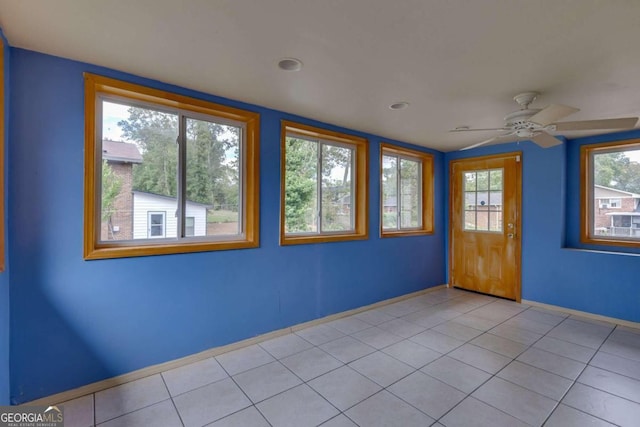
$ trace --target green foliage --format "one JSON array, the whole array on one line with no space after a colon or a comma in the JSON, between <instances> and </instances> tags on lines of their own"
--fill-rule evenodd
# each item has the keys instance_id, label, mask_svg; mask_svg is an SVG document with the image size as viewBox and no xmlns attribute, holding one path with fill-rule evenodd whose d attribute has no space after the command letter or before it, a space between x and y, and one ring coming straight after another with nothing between
<instances>
[{"instance_id":1,"label":"green foliage","mask_svg":"<svg viewBox=\"0 0 640 427\"><path fill-rule=\"evenodd\" d=\"M392 211L383 213L383 228L394 229L408 227L415 227L419 225L421 220L419 217L420 209L419 204L421 199L420 188L421 175L420 174L420 162L413 160L390 155L383 156L382 181L382 189L383 207Z\"/></svg>"},{"instance_id":2,"label":"green foliage","mask_svg":"<svg viewBox=\"0 0 640 427\"><path fill-rule=\"evenodd\" d=\"M295 138L286 138L285 194L285 223L288 231L310 231L310 226L313 222L317 184L317 143Z\"/></svg>"},{"instance_id":3,"label":"green foliage","mask_svg":"<svg viewBox=\"0 0 640 427\"><path fill-rule=\"evenodd\" d=\"M396 229L397 227L397 221L398 217L397 212L384 212L383 215L383 228L387 228Z\"/></svg>"},{"instance_id":4,"label":"green foliage","mask_svg":"<svg viewBox=\"0 0 640 427\"><path fill-rule=\"evenodd\" d=\"M353 155L353 150L345 148L303 139L287 137L286 142L285 185L285 223L287 232L299 232L314 231L317 226L318 204L319 198L321 203L322 231L332 231L343 230L351 227L349 211L344 206L350 204L351 184L351 159ZM318 173L319 147L322 147L322 155L321 174ZM341 177L336 177L336 168L342 168ZM321 196L317 195L319 178L321 182Z\"/></svg>"},{"instance_id":5,"label":"green foliage","mask_svg":"<svg viewBox=\"0 0 640 427\"><path fill-rule=\"evenodd\" d=\"M106 160L103 160L102 165L102 189L101 193L102 197L101 206L101 216L103 221L107 221L115 212L115 208L114 206L116 197L119 195L122 187L122 180L117 176L115 174Z\"/></svg>"},{"instance_id":6,"label":"green foliage","mask_svg":"<svg viewBox=\"0 0 640 427\"><path fill-rule=\"evenodd\" d=\"M502 190L503 173L502 169L494 169L490 170L487 170L475 172L465 172L465 191L485 191L489 190L496 191Z\"/></svg>"},{"instance_id":7,"label":"green foliage","mask_svg":"<svg viewBox=\"0 0 640 427\"><path fill-rule=\"evenodd\" d=\"M187 200L213 206L231 207L237 211L240 188L239 165L239 129L233 126L223 125L202 120L186 119L186 192ZM144 108L130 107L129 118L118 123L125 138L135 141L142 154L143 162L133 168L133 186L135 190L173 197L177 197L178 185L178 148L177 140L179 131L178 116Z\"/></svg>"},{"instance_id":8,"label":"green foliage","mask_svg":"<svg viewBox=\"0 0 640 427\"><path fill-rule=\"evenodd\" d=\"M640 163L631 160L622 152L614 152L612 153L598 154L594 155L594 182L595 184L630 192L636 193L640 193Z\"/></svg>"},{"instance_id":9,"label":"green foliage","mask_svg":"<svg viewBox=\"0 0 640 427\"><path fill-rule=\"evenodd\" d=\"M133 186L135 190L173 197L177 196L177 168L178 148L176 142L178 131L178 116L174 114L163 113L149 109L130 107L129 112L129 118L118 123L125 138L135 141L143 155L143 163L135 166L133 176Z\"/></svg>"}]
</instances>

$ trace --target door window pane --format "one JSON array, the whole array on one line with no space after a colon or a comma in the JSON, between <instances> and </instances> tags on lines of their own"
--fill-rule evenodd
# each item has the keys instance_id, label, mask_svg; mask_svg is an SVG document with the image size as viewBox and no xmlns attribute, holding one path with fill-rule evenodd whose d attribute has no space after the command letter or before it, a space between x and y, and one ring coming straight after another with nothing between
<instances>
[{"instance_id":1,"label":"door window pane","mask_svg":"<svg viewBox=\"0 0 640 427\"><path fill-rule=\"evenodd\" d=\"M474 172L465 172L464 175L464 180L465 190L468 191L476 191L476 173Z\"/></svg>"},{"instance_id":2,"label":"door window pane","mask_svg":"<svg viewBox=\"0 0 640 427\"><path fill-rule=\"evenodd\" d=\"M482 231L503 232L502 216L503 194L503 169L492 169L470 172L463 172L464 192L464 209L465 211L463 229L471 231Z\"/></svg>"}]
</instances>

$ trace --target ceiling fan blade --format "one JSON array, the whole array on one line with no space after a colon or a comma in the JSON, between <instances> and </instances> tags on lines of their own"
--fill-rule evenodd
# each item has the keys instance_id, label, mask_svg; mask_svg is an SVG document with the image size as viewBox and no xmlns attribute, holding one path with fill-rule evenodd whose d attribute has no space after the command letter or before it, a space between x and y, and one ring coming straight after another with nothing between
<instances>
[{"instance_id":1,"label":"ceiling fan blade","mask_svg":"<svg viewBox=\"0 0 640 427\"><path fill-rule=\"evenodd\" d=\"M517 137L513 138L514 133L508 133L508 134L497 136L466 147L460 149L460 151L468 150L482 146L488 145L492 145L501 143L514 141L517 140Z\"/></svg>"},{"instance_id":2,"label":"ceiling fan blade","mask_svg":"<svg viewBox=\"0 0 640 427\"><path fill-rule=\"evenodd\" d=\"M451 132L460 132L479 131L508 131L512 129L506 128L486 128L470 129L460 128L458 129L453 129L448 131Z\"/></svg>"},{"instance_id":3,"label":"ceiling fan blade","mask_svg":"<svg viewBox=\"0 0 640 427\"><path fill-rule=\"evenodd\" d=\"M638 121L638 117L627 117L629 118L608 119L596 120L578 121L554 123L555 129L557 131L571 131L586 130L609 129L630 129L634 127Z\"/></svg>"},{"instance_id":4,"label":"ceiling fan blade","mask_svg":"<svg viewBox=\"0 0 640 427\"><path fill-rule=\"evenodd\" d=\"M538 145L543 148L549 148L558 145L562 144L561 140L545 132L540 132L539 134L531 138L532 141Z\"/></svg>"},{"instance_id":5,"label":"ceiling fan blade","mask_svg":"<svg viewBox=\"0 0 640 427\"><path fill-rule=\"evenodd\" d=\"M576 108L560 104L551 104L537 113L531 117L528 121L533 122L542 126L546 126L580 110Z\"/></svg>"},{"instance_id":6,"label":"ceiling fan blade","mask_svg":"<svg viewBox=\"0 0 640 427\"><path fill-rule=\"evenodd\" d=\"M498 139L498 137L494 137L487 140L477 143L473 144L473 145L462 148L459 150L462 151L467 150L479 147L485 145Z\"/></svg>"}]
</instances>

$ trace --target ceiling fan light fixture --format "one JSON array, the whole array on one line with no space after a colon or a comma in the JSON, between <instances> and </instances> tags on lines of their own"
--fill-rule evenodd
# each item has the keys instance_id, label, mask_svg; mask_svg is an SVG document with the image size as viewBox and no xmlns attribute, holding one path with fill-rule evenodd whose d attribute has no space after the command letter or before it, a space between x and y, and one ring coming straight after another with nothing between
<instances>
[{"instance_id":1,"label":"ceiling fan light fixture","mask_svg":"<svg viewBox=\"0 0 640 427\"><path fill-rule=\"evenodd\" d=\"M293 72L300 71L303 65L302 61L296 58L283 58L279 60L278 65L279 68L284 71Z\"/></svg>"},{"instance_id":2,"label":"ceiling fan light fixture","mask_svg":"<svg viewBox=\"0 0 640 427\"><path fill-rule=\"evenodd\" d=\"M389 109L394 110L399 110L406 109L410 104L407 102L397 102L389 105Z\"/></svg>"}]
</instances>

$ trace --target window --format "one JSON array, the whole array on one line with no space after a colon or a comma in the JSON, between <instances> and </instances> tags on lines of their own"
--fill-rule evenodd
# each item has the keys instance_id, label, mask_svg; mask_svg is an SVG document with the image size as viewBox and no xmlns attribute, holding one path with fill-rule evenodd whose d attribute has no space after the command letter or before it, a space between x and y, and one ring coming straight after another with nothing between
<instances>
[{"instance_id":1,"label":"window","mask_svg":"<svg viewBox=\"0 0 640 427\"><path fill-rule=\"evenodd\" d=\"M85 74L85 111L86 131L85 160L85 259L137 256L255 247L258 243L258 114L90 74Z\"/></svg>"},{"instance_id":2,"label":"window","mask_svg":"<svg viewBox=\"0 0 640 427\"><path fill-rule=\"evenodd\" d=\"M5 110L4 105L5 101L4 90L5 83L4 68L4 57L5 51L4 40L0 36L0 272L5 271L5 223L4 214L5 202L4 191L5 181L4 177L5 173L4 164L4 159L5 115Z\"/></svg>"},{"instance_id":3,"label":"window","mask_svg":"<svg viewBox=\"0 0 640 427\"><path fill-rule=\"evenodd\" d=\"M381 144L381 236L386 237L425 234L433 232L433 156L422 152L405 149L386 144Z\"/></svg>"},{"instance_id":4,"label":"window","mask_svg":"<svg viewBox=\"0 0 640 427\"><path fill-rule=\"evenodd\" d=\"M148 229L148 238L161 238L165 237L165 212L148 212L148 221L147 225Z\"/></svg>"},{"instance_id":5,"label":"window","mask_svg":"<svg viewBox=\"0 0 640 427\"><path fill-rule=\"evenodd\" d=\"M191 216L193 217L186 217L185 224L185 236L194 236L195 234L195 217Z\"/></svg>"},{"instance_id":6,"label":"window","mask_svg":"<svg viewBox=\"0 0 640 427\"><path fill-rule=\"evenodd\" d=\"M463 183L464 181L464 195L465 199L463 216L464 220L463 229L469 231L502 232L503 230L502 212L503 200L503 169L488 169L469 172L464 172Z\"/></svg>"},{"instance_id":7,"label":"window","mask_svg":"<svg viewBox=\"0 0 640 427\"><path fill-rule=\"evenodd\" d=\"M364 239L368 238L367 229L367 176L368 142L362 138L289 122L283 120L282 125L281 163L282 167L281 196L281 245Z\"/></svg>"},{"instance_id":8,"label":"window","mask_svg":"<svg viewBox=\"0 0 640 427\"><path fill-rule=\"evenodd\" d=\"M582 190L581 215L582 219L581 238L584 243L624 246L640 246L640 139L620 142L588 145L581 146Z\"/></svg>"}]
</instances>

